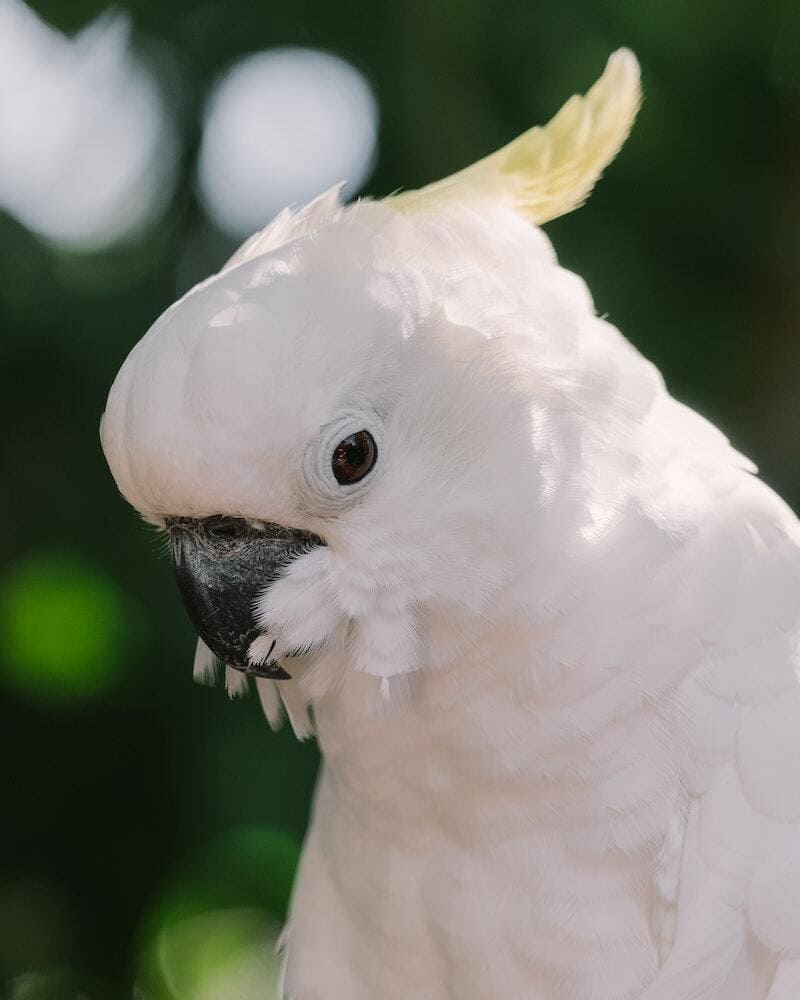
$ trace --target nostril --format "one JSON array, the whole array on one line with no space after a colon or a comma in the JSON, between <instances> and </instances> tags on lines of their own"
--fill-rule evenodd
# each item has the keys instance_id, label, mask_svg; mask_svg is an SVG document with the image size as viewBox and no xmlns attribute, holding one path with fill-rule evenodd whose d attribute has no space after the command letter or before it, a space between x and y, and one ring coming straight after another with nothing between
<instances>
[{"instance_id":1,"label":"nostril","mask_svg":"<svg viewBox=\"0 0 800 1000\"><path fill-rule=\"evenodd\" d=\"M178 516L165 518L165 525L169 533L172 547L175 551L190 537L200 544L205 544L222 551L232 553L247 543L286 547L283 543L291 543L289 550L294 556L313 547L326 545L325 540L309 531L287 527L272 522L260 521L237 515L218 514L202 518L195 518Z\"/></svg>"},{"instance_id":2,"label":"nostril","mask_svg":"<svg viewBox=\"0 0 800 1000\"><path fill-rule=\"evenodd\" d=\"M210 535L217 538L228 540L233 540L238 539L249 533L249 527L247 521L241 518L220 515L213 517L207 518L204 525L206 532Z\"/></svg>"}]
</instances>

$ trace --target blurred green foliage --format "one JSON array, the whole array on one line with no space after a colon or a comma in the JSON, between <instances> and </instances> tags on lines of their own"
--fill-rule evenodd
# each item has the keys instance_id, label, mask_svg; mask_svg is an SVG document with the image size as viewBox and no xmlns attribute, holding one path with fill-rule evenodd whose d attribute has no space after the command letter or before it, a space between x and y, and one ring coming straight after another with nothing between
<instances>
[{"instance_id":1,"label":"blurred green foliage","mask_svg":"<svg viewBox=\"0 0 800 1000\"><path fill-rule=\"evenodd\" d=\"M379 162L366 190L377 195L426 182L462 166L551 115L569 94L593 82L611 49L626 43L641 57L646 100L633 136L584 209L547 227L563 262L586 277L599 308L662 369L674 393L715 420L795 507L800 493L796 430L800 419L800 337L797 332L800 252L800 14L796 3L665 0L409 0L271 3L132 0L135 45L157 73L186 143L182 182L162 222L133 242L98 254L70 254L46 247L7 217L0 217L0 418L3 422L0 557L0 674L3 679L4 814L0 908L0 976L21 1000L127 997L138 976L142 990L200 1000L209 968L185 964L213 938L244 980L252 973L247 947L279 922L307 815L317 761L315 747L269 731L255 699L228 704L220 690L197 688L190 679L194 641L158 543L116 493L99 449L96 429L110 382L128 350L175 297L221 264L232 245L205 219L194 197L193 169L204 99L217 75L243 54L276 45L301 44L337 51L361 69L374 85L382 115ZM96 0L41 0L33 8L63 30L77 30L104 9ZM2 928L39 928L14 935Z\"/></svg>"},{"instance_id":2,"label":"blurred green foliage","mask_svg":"<svg viewBox=\"0 0 800 1000\"><path fill-rule=\"evenodd\" d=\"M264 997L270 997L269 987L278 981L278 962L275 950L281 917L285 914L298 854L297 844L291 837L255 826L243 826L202 847L168 878L143 930L139 951L141 958L136 981L147 1000L224 1000L225 996L260 997L253 984L260 984Z\"/></svg>"},{"instance_id":3,"label":"blurred green foliage","mask_svg":"<svg viewBox=\"0 0 800 1000\"><path fill-rule=\"evenodd\" d=\"M99 696L113 685L128 654L135 651L135 636L128 623L134 610L114 583L73 559L46 554L29 557L7 571L0 585L0 647L3 651L3 681L25 696L44 701L65 701Z\"/></svg>"}]
</instances>

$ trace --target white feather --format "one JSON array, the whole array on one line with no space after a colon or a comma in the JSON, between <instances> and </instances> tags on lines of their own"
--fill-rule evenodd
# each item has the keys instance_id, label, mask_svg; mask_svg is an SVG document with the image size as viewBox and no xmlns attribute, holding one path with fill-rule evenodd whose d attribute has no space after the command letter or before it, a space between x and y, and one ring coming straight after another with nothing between
<instances>
[{"instance_id":1,"label":"white feather","mask_svg":"<svg viewBox=\"0 0 800 1000\"><path fill-rule=\"evenodd\" d=\"M256 686L262 708L271 728L276 731L282 723L282 704L277 683L269 678L256 677Z\"/></svg>"},{"instance_id":2,"label":"white feather","mask_svg":"<svg viewBox=\"0 0 800 1000\"><path fill-rule=\"evenodd\" d=\"M238 669L230 666L226 666L225 671L225 684L227 693L230 699L234 699L243 697L250 691L250 680L249 676Z\"/></svg>"},{"instance_id":3,"label":"white feather","mask_svg":"<svg viewBox=\"0 0 800 1000\"><path fill-rule=\"evenodd\" d=\"M221 664L202 639L198 637L193 665L193 678L197 683L205 685L213 685L218 681L221 671Z\"/></svg>"},{"instance_id":4,"label":"white feather","mask_svg":"<svg viewBox=\"0 0 800 1000\"><path fill-rule=\"evenodd\" d=\"M279 723L281 699L297 736L316 734L325 758L287 930L286 990L298 1000L524 997L545 1000L787 1000L798 983L800 865L800 525L715 427L669 397L659 374L595 310L583 281L559 267L547 238L503 203L450 204L439 214L364 202L342 208L330 193L299 214L286 213L250 241L225 269L168 310L129 356L112 389L101 431L106 454L121 491L146 517L240 515L316 532L327 544L292 560L258 599L257 618L293 679L256 684L271 725ZM331 451L341 435L363 428L379 441L376 469L343 490L331 472ZM242 690L247 678L227 670L228 689Z\"/></svg>"}]
</instances>

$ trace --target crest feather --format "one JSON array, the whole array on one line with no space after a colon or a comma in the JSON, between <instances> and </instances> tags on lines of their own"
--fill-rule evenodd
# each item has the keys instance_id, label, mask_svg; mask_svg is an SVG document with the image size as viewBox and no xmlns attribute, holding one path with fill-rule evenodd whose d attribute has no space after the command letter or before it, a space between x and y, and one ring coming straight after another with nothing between
<instances>
[{"instance_id":1,"label":"crest feather","mask_svg":"<svg viewBox=\"0 0 800 1000\"><path fill-rule=\"evenodd\" d=\"M611 55L602 75L584 96L573 95L546 126L535 126L493 154L446 178L418 190L400 193L386 199L391 206L403 212L431 212L441 208L449 201L469 202L491 200L510 203L531 222L540 225L580 207L586 199L606 166L613 160L629 134L641 102L640 71L637 59L629 49L621 48Z\"/></svg>"}]
</instances>

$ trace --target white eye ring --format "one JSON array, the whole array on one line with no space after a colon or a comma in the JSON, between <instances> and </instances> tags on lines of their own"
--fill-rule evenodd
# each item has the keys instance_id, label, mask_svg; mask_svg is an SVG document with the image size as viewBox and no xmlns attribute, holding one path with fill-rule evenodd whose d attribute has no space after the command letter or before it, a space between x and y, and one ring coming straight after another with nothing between
<instances>
[{"instance_id":1,"label":"white eye ring","mask_svg":"<svg viewBox=\"0 0 800 1000\"><path fill-rule=\"evenodd\" d=\"M303 478L314 497L327 509L335 511L350 505L354 498L366 490L376 479L385 462L386 453L384 444L383 421L379 414L369 407L344 414L322 428L318 437L307 447L302 466ZM377 459L372 468L354 483L339 483L335 477L332 462L333 452L342 441L366 429L374 443Z\"/></svg>"}]
</instances>

